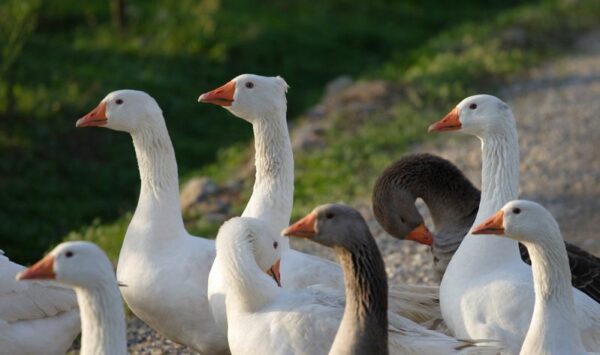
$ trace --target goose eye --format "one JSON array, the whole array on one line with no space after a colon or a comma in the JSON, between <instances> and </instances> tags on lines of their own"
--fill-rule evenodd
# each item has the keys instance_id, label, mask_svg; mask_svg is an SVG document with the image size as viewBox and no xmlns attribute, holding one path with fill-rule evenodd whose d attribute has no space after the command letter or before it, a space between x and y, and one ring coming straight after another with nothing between
<instances>
[{"instance_id":1,"label":"goose eye","mask_svg":"<svg viewBox=\"0 0 600 355\"><path fill-rule=\"evenodd\" d=\"M75 254L71 251L67 251L65 254L65 256L68 258L70 258Z\"/></svg>"},{"instance_id":2,"label":"goose eye","mask_svg":"<svg viewBox=\"0 0 600 355\"><path fill-rule=\"evenodd\" d=\"M120 105L124 102L123 101L122 99L118 99L114 102L118 105Z\"/></svg>"},{"instance_id":3,"label":"goose eye","mask_svg":"<svg viewBox=\"0 0 600 355\"><path fill-rule=\"evenodd\" d=\"M476 103L473 103L469 105L469 108L472 110L476 109L478 107Z\"/></svg>"},{"instance_id":4,"label":"goose eye","mask_svg":"<svg viewBox=\"0 0 600 355\"><path fill-rule=\"evenodd\" d=\"M275 241L273 244L274 249L277 249L278 245L278 242Z\"/></svg>"},{"instance_id":5,"label":"goose eye","mask_svg":"<svg viewBox=\"0 0 600 355\"><path fill-rule=\"evenodd\" d=\"M511 211L515 214L520 214L521 210L520 208L515 208Z\"/></svg>"},{"instance_id":6,"label":"goose eye","mask_svg":"<svg viewBox=\"0 0 600 355\"><path fill-rule=\"evenodd\" d=\"M246 82L245 86L250 89L254 87L254 86L253 82Z\"/></svg>"},{"instance_id":7,"label":"goose eye","mask_svg":"<svg viewBox=\"0 0 600 355\"><path fill-rule=\"evenodd\" d=\"M334 214L330 212L326 213L325 217L328 219L332 219L334 216Z\"/></svg>"},{"instance_id":8,"label":"goose eye","mask_svg":"<svg viewBox=\"0 0 600 355\"><path fill-rule=\"evenodd\" d=\"M403 223L405 223L406 222L404 218L402 217L400 217L400 221Z\"/></svg>"}]
</instances>

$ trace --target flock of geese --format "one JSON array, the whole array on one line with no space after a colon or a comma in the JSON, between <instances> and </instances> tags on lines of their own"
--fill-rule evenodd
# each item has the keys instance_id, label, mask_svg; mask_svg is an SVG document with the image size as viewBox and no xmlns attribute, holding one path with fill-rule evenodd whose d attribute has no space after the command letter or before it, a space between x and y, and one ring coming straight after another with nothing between
<instances>
[{"instance_id":1,"label":"flock of geese","mask_svg":"<svg viewBox=\"0 0 600 355\"><path fill-rule=\"evenodd\" d=\"M64 242L28 269L11 262L0 252L0 354L64 354L81 331L81 354L127 354L127 342L122 297L135 315L164 336L204 354L444 354L465 353L488 354L582 354L600 350L600 258L564 241L557 223L548 211L535 202L518 200L519 154L516 125L510 107L495 96L477 95L464 99L441 120L429 126L429 131L458 131L478 137L482 143L482 187L481 192L449 161L427 154L407 155L384 170L373 189L373 210L378 221L391 236L430 245L440 286L388 285L383 259L363 217L355 210L343 204L321 205L296 223L289 225L293 202L294 162L286 118L288 85L282 78L243 74L219 88L201 95L198 101L218 105L250 123L254 129L256 177L252 195L242 215L223 223L214 241L189 235L184 227L180 208L178 173L174 151L160 107L152 97L142 91L122 90L109 93L96 108L76 122L77 127L99 126L131 134L140 172L141 188L137 207L126 233L115 274L111 262L102 250L88 241ZM339 264L289 248L289 237L303 238L334 249ZM436 234L429 232L415 206L415 199L422 198L431 212Z\"/></svg>"}]
</instances>

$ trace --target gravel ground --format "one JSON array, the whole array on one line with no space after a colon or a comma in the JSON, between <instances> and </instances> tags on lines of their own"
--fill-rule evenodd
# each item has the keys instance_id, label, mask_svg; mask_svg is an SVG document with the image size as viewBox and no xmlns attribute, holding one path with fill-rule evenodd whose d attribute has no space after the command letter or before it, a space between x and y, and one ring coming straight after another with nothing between
<instances>
[{"instance_id":1,"label":"gravel ground","mask_svg":"<svg viewBox=\"0 0 600 355\"><path fill-rule=\"evenodd\" d=\"M600 149L600 56L600 31L582 38L577 45L577 52L538 67L523 76L515 78L513 84L495 93L511 105L518 124L521 155L521 197L541 202L552 212L559 222L566 239L600 256L600 243L595 226L600 225L600 158L597 154ZM388 237L375 222L368 204L358 206L370 225L384 256L388 273L392 284L401 282L434 284L433 269L428 248L411 242L402 242ZM481 165L480 146L477 139L456 134L439 134L431 141L414 148L414 151L427 152L443 156L456 164L479 186ZM187 349L161 337L132 315L128 321L129 351L133 354L194 354ZM330 251L313 243L293 240L293 246L298 249L331 258Z\"/></svg>"}]
</instances>

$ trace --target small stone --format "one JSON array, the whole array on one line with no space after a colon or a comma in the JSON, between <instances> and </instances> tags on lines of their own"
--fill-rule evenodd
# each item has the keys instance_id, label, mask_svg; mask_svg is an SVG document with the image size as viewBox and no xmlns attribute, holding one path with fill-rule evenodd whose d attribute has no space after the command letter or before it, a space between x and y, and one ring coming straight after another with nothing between
<instances>
[{"instance_id":1,"label":"small stone","mask_svg":"<svg viewBox=\"0 0 600 355\"><path fill-rule=\"evenodd\" d=\"M202 176L193 178L186 183L182 189L180 196L180 205L183 211L185 210L195 203L199 202L215 194L219 191L219 187L210 178Z\"/></svg>"},{"instance_id":2,"label":"small stone","mask_svg":"<svg viewBox=\"0 0 600 355\"><path fill-rule=\"evenodd\" d=\"M325 95L330 96L338 94L343 91L349 87L353 84L353 78L348 75L343 75L334 79L327 84L325 90Z\"/></svg>"}]
</instances>

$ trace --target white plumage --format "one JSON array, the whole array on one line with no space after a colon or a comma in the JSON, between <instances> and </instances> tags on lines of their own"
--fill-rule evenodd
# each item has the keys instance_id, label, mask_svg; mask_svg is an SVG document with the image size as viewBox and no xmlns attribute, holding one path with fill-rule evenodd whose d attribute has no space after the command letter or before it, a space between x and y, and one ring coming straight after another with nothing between
<instances>
[{"instance_id":1,"label":"white plumage","mask_svg":"<svg viewBox=\"0 0 600 355\"><path fill-rule=\"evenodd\" d=\"M71 289L59 285L35 282L17 282L15 276L26 268L9 260L0 249L0 353L17 355L58 354L65 354L80 331L79 312L75 295Z\"/></svg>"},{"instance_id":2,"label":"white plumage","mask_svg":"<svg viewBox=\"0 0 600 355\"><path fill-rule=\"evenodd\" d=\"M522 262L516 241L488 235L476 236L468 234L451 260L440 286L440 303L443 316L448 326L458 338L494 339L502 342L507 354L518 354L530 322L534 304L534 292L531 268ZM431 126L430 130L459 130L479 137L482 142L483 163L482 172L482 191L480 207L475 222L476 226L508 202L518 198L519 172L519 149L515 122L510 107L497 98L487 95L477 95L465 99L443 120ZM595 301L578 290L574 290L578 324L584 344L588 350L600 348L600 318Z\"/></svg>"}]
</instances>

